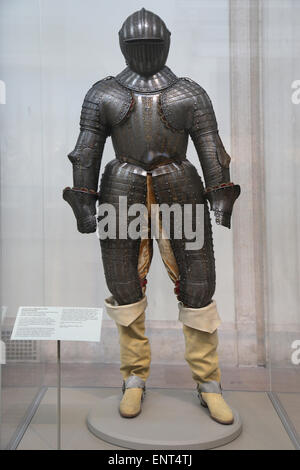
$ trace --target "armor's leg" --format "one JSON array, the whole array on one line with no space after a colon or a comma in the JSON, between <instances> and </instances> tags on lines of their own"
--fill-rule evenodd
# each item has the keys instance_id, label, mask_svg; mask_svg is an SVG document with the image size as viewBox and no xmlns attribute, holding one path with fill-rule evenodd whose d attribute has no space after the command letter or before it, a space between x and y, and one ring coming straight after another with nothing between
<instances>
[{"instance_id":1,"label":"armor's leg","mask_svg":"<svg viewBox=\"0 0 300 470\"><path fill-rule=\"evenodd\" d=\"M203 197L203 186L200 178L194 167L189 164L184 164L176 171L153 178L153 183L156 200L160 203L171 204L175 202L180 204L183 210L185 204L204 204L204 243L201 249L191 250L186 250L186 242L191 241L184 238L184 227L182 231L183 235L181 239L172 238L172 225L170 242L178 267L178 278L175 282L176 286L175 290L179 300L179 318L182 322L186 348L185 357L192 371L193 377L197 384L198 392L203 404L207 405L213 418L221 423L228 424L233 422L232 412L222 397L220 383L221 377L217 352L218 341L217 330L220 321L215 303L212 299L215 289L215 268L211 224L208 208Z\"/></svg>"},{"instance_id":2,"label":"armor's leg","mask_svg":"<svg viewBox=\"0 0 300 470\"><path fill-rule=\"evenodd\" d=\"M145 382L149 374L151 356L149 342L145 334L145 310L147 303L145 292L145 280L150 264L152 255L151 246L148 242L120 238L119 213L119 196L127 196L127 207L133 203L145 203L147 193L146 178L127 171L118 161L112 161L106 168L102 178L100 192L100 203L110 203L115 207L117 224L117 239L108 239L101 240L102 257L107 284L112 296L105 302L108 315L115 320L119 331L120 354L121 365L120 370L123 377L123 396L120 406L120 414L125 417L135 417L141 410L141 403L145 389Z\"/></svg>"}]
</instances>

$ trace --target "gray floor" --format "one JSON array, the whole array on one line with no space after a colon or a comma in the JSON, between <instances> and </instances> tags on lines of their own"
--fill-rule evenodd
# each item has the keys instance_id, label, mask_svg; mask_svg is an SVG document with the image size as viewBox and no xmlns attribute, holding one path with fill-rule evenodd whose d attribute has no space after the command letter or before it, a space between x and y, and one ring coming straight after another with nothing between
<instances>
[{"instance_id":1,"label":"gray floor","mask_svg":"<svg viewBox=\"0 0 300 470\"><path fill-rule=\"evenodd\" d=\"M285 430L268 397L265 392L254 392L228 391L224 394L231 405L240 412L243 422L243 432L235 441L218 449L271 450L281 449L286 450L294 448ZM62 393L62 449L81 450L122 449L99 440L91 434L86 427L86 417L90 409L96 405L98 400L116 393L116 388L63 388ZM49 388L42 401L18 448L22 450L39 450L56 449L56 388Z\"/></svg>"},{"instance_id":2,"label":"gray floor","mask_svg":"<svg viewBox=\"0 0 300 470\"><path fill-rule=\"evenodd\" d=\"M300 436L300 397L299 393L279 393L277 394L289 418L292 423L297 434Z\"/></svg>"},{"instance_id":3,"label":"gray floor","mask_svg":"<svg viewBox=\"0 0 300 470\"><path fill-rule=\"evenodd\" d=\"M2 449L6 448L12 438L18 429L20 423L24 422L24 418L26 415L31 404L34 400L40 388L41 387L25 387L19 388L13 387L15 388L3 388L1 391L2 395L1 397L2 403L1 416L1 447Z\"/></svg>"}]
</instances>

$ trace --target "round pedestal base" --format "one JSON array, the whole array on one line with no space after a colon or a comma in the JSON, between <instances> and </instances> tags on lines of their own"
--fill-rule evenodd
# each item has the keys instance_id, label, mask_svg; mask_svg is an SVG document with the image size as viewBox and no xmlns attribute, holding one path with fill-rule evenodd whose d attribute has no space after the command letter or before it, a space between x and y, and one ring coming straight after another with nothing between
<instances>
[{"instance_id":1,"label":"round pedestal base","mask_svg":"<svg viewBox=\"0 0 300 470\"><path fill-rule=\"evenodd\" d=\"M121 417L118 410L121 394L114 395L99 401L97 408L92 409L87 418L87 425L90 431L99 438L112 444L130 449L209 449L225 445L238 437L242 429L242 423L238 413L234 411L234 423L230 425L222 425L212 420L207 409L201 406L196 392L188 390L178 390L156 389L147 391L142 406L142 411L140 415L130 419Z\"/></svg>"}]
</instances>

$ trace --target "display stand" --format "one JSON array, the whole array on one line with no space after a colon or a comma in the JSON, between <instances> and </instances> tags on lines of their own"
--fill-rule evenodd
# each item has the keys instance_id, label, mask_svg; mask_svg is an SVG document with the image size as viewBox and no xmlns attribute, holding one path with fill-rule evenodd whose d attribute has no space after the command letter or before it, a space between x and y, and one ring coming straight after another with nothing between
<instances>
[{"instance_id":1,"label":"display stand","mask_svg":"<svg viewBox=\"0 0 300 470\"><path fill-rule=\"evenodd\" d=\"M121 395L117 394L98 401L97 408L91 410L87 418L88 429L97 437L112 444L130 449L210 449L222 446L232 441L239 436L242 430L242 422L238 413L234 410L234 423L230 425L222 425L212 420L207 409L201 406L196 392L190 390L154 389L147 390L141 414L133 419L122 418L118 411Z\"/></svg>"},{"instance_id":2,"label":"display stand","mask_svg":"<svg viewBox=\"0 0 300 470\"><path fill-rule=\"evenodd\" d=\"M11 337L12 340L39 340L56 341L57 357L57 450L61 450L62 446L61 403L61 340L68 341L84 341L99 342L101 338L102 314L103 308L75 307L39 306L21 306L18 310Z\"/></svg>"},{"instance_id":3,"label":"display stand","mask_svg":"<svg viewBox=\"0 0 300 470\"><path fill-rule=\"evenodd\" d=\"M57 342L57 450L61 450L61 343L59 339Z\"/></svg>"}]
</instances>

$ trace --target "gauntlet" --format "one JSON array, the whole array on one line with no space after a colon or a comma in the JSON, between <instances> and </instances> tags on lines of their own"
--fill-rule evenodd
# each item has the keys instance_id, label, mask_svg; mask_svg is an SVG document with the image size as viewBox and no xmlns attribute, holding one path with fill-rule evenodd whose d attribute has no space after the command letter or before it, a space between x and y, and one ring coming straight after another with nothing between
<instances>
[{"instance_id":1,"label":"gauntlet","mask_svg":"<svg viewBox=\"0 0 300 470\"><path fill-rule=\"evenodd\" d=\"M95 191L82 188L74 188L66 187L63 191L63 199L68 202L72 209L76 218L78 231L81 233L91 233L96 231L97 224L96 223L96 202L98 199L98 195Z\"/></svg>"},{"instance_id":2,"label":"gauntlet","mask_svg":"<svg viewBox=\"0 0 300 470\"><path fill-rule=\"evenodd\" d=\"M231 226L231 216L233 207L235 200L239 197L240 193L240 186L232 183L224 183L222 184L211 188L207 188L205 194L206 198L209 200L211 210L214 211L216 223L225 227L230 228Z\"/></svg>"}]
</instances>

